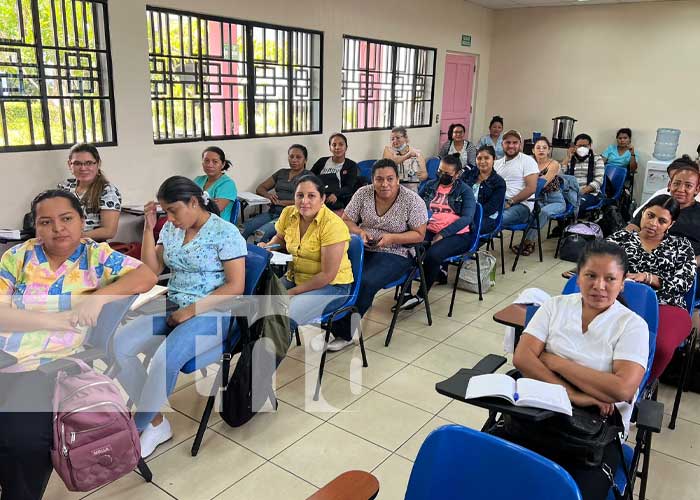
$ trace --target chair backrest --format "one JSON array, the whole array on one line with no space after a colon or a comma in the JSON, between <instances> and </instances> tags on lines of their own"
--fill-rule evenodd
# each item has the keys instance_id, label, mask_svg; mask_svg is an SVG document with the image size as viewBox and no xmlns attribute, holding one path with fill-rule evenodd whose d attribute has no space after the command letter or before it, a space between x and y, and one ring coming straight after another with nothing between
<instances>
[{"instance_id":1,"label":"chair backrest","mask_svg":"<svg viewBox=\"0 0 700 500\"><path fill-rule=\"evenodd\" d=\"M93 348L99 349L106 353L110 351L110 342L119 325L138 295L131 295L124 298L107 303L102 309L98 317L96 325L90 331L85 343Z\"/></svg>"},{"instance_id":2,"label":"chair backrest","mask_svg":"<svg viewBox=\"0 0 700 500\"><path fill-rule=\"evenodd\" d=\"M497 213L496 223L494 230L490 233L483 234L482 235L480 231L481 236L496 235L502 230L503 220L503 216L505 208L505 204L506 200L504 196L503 204ZM483 214L482 216L482 222L483 220Z\"/></svg>"},{"instance_id":3,"label":"chair backrest","mask_svg":"<svg viewBox=\"0 0 700 500\"><path fill-rule=\"evenodd\" d=\"M364 255L364 245L360 236L353 234L351 237L348 250L348 255L351 265L354 282L353 282L351 295L348 302L354 303L358 296L361 283Z\"/></svg>"},{"instance_id":4,"label":"chair backrest","mask_svg":"<svg viewBox=\"0 0 700 500\"><path fill-rule=\"evenodd\" d=\"M240 214L241 206L240 200L236 199L238 200L234 200L232 210L231 209L230 221L232 224L237 225L237 222Z\"/></svg>"},{"instance_id":5,"label":"chair backrest","mask_svg":"<svg viewBox=\"0 0 700 500\"><path fill-rule=\"evenodd\" d=\"M372 173L372 168L374 164L378 160L371 159L369 160L365 160L361 161L357 164L360 176L364 177L371 182L372 178L371 171Z\"/></svg>"},{"instance_id":6,"label":"chair backrest","mask_svg":"<svg viewBox=\"0 0 700 500\"><path fill-rule=\"evenodd\" d=\"M544 188L546 184L546 179L543 177L538 177L537 181L537 185L535 193L535 198L539 198L541 195L541 193Z\"/></svg>"},{"instance_id":7,"label":"chair backrest","mask_svg":"<svg viewBox=\"0 0 700 500\"><path fill-rule=\"evenodd\" d=\"M483 209L482 205L478 202L476 202L475 212L474 213L473 222L470 228L471 234L475 235L472 241L472 246L469 251L470 253L478 250L480 242L481 229L483 220Z\"/></svg>"},{"instance_id":8,"label":"chair backrest","mask_svg":"<svg viewBox=\"0 0 700 500\"><path fill-rule=\"evenodd\" d=\"M251 244L247 244L247 255L245 258L245 280L244 295L253 295L260 279L268 264L272 256L271 252Z\"/></svg>"},{"instance_id":9,"label":"chair backrest","mask_svg":"<svg viewBox=\"0 0 700 500\"><path fill-rule=\"evenodd\" d=\"M432 432L422 444L411 473L404 500L432 500L436 498L443 500L483 499L496 500L524 499L575 500L581 499L579 489L570 475L559 465L525 448L488 434L457 425L446 425Z\"/></svg>"},{"instance_id":10,"label":"chair backrest","mask_svg":"<svg viewBox=\"0 0 700 500\"><path fill-rule=\"evenodd\" d=\"M428 179L437 179L437 172L440 162L440 157L435 156L428 159L426 164L426 168L428 176Z\"/></svg>"},{"instance_id":11,"label":"chair backrest","mask_svg":"<svg viewBox=\"0 0 700 500\"><path fill-rule=\"evenodd\" d=\"M607 165L605 168L605 176L611 184L613 188L613 195L607 199L611 200L618 200L621 196L624 187L624 183L627 176L627 170L624 168L611 165Z\"/></svg>"},{"instance_id":12,"label":"chair backrest","mask_svg":"<svg viewBox=\"0 0 700 500\"><path fill-rule=\"evenodd\" d=\"M645 284L629 281L625 283L622 295L627 307L638 314L646 321L649 331L649 354L646 372L640 385L640 396L648 382L654 358L659 315L658 304L658 300L656 294L652 288ZM564 295L575 293L580 291L576 281L577 276L573 275L567 282L563 290Z\"/></svg>"}]
</instances>

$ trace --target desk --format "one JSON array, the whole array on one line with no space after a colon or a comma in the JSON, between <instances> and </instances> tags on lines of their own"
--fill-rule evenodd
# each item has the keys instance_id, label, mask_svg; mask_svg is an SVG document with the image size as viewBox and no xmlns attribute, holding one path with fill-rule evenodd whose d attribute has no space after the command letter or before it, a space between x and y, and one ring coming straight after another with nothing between
<instances>
[{"instance_id":1,"label":"desk","mask_svg":"<svg viewBox=\"0 0 700 500\"><path fill-rule=\"evenodd\" d=\"M353 470L344 473L337 477L314 494L306 499L309 500L371 500L376 498L379 491L379 483L376 477L370 473L364 471Z\"/></svg>"},{"instance_id":2,"label":"desk","mask_svg":"<svg viewBox=\"0 0 700 500\"><path fill-rule=\"evenodd\" d=\"M516 346L521 335L522 335L526 321L527 309L527 305L523 304L511 304L493 315L493 320L498 323L509 327L513 327L515 330L514 346Z\"/></svg>"}]
</instances>

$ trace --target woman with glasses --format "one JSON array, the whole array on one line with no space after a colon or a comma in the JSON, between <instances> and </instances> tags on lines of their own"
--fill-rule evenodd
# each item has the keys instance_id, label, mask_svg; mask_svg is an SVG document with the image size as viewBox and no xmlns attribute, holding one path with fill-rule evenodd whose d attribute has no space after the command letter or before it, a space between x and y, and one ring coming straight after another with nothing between
<instances>
[{"instance_id":1,"label":"woman with glasses","mask_svg":"<svg viewBox=\"0 0 700 500\"><path fill-rule=\"evenodd\" d=\"M101 168L101 161L99 153L96 147L90 144L77 143L69 151L68 167L73 176L64 182L59 184L57 188L72 192L79 200L85 213L83 236L99 242L108 240L114 237L117 232L122 201L120 193L116 186L107 179Z\"/></svg>"},{"instance_id":2,"label":"woman with glasses","mask_svg":"<svg viewBox=\"0 0 700 500\"><path fill-rule=\"evenodd\" d=\"M218 208L222 219L234 223L237 221L231 221L231 215L233 207L237 198L237 188L235 182L225 173L232 165L231 161L226 159L224 151L216 146L206 147L202 154L202 167L205 174L195 177L194 181L202 190L207 192Z\"/></svg>"},{"instance_id":3,"label":"woman with glasses","mask_svg":"<svg viewBox=\"0 0 700 500\"><path fill-rule=\"evenodd\" d=\"M460 124L451 124L448 130L448 141L443 143L437 155L442 159L449 155L453 155L460 159L462 169L467 170L476 165L477 147L466 138L466 129L464 125Z\"/></svg>"}]
</instances>

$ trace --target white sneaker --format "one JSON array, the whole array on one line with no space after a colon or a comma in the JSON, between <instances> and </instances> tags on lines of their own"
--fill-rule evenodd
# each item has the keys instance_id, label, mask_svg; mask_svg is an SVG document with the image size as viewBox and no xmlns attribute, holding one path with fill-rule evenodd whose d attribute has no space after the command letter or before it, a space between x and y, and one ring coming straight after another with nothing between
<instances>
[{"instance_id":1,"label":"white sneaker","mask_svg":"<svg viewBox=\"0 0 700 500\"><path fill-rule=\"evenodd\" d=\"M355 343L351 340L347 340L338 338L329 343L328 347L328 351L334 352L339 351L350 345L352 345Z\"/></svg>"},{"instance_id":2,"label":"white sneaker","mask_svg":"<svg viewBox=\"0 0 700 500\"><path fill-rule=\"evenodd\" d=\"M325 337L325 332L312 338L310 344L311 349L315 352L322 352L324 347ZM329 345L332 343L334 338L332 333L330 337Z\"/></svg>"},{"instance_id":3,"label":"white sneaker","mask_svg":"<svg viewBox=\"0 0 700 500\"><path fill-rule=\"evenodd\" d=\"M144 459L151 455L157 447L159 445L171 439L173 435L169 421L163 416L163 421L158 426L154 426L150 423L140 436L141 451L141 455Z\"/></svg>"}]
</instances>

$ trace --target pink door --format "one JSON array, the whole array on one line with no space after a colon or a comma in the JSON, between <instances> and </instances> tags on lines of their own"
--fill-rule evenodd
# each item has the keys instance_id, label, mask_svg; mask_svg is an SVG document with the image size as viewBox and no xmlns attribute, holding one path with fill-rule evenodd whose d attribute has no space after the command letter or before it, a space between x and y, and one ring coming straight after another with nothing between
<instances>
[{"instance_id":1,"label":"pink door","mask_svg":"<svg viewBox=\"0 0 700 500\"><path fill-rule=\"evenodd\" d=\"M451 123L462 123L466 128L466 136L470 137L470 125L472 113L472 100L476 66L476 57L468 54L448 53L446 57L445 72L443 90L442 110L440 124L440 145L447 140L447 131Z\"/></svg>"}]
</instances>

